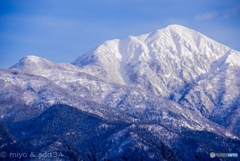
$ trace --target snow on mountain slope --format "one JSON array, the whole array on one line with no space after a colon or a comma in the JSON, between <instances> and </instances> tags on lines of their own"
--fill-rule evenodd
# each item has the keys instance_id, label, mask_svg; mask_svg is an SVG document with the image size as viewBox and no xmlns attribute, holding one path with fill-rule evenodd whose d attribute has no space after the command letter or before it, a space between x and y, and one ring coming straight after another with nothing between
<instances>
[{"instance_id":1,"label":"snow on mountain slope","mask_svg":"<svg viewBox=\"0 0 240 161\"><path fill-rule=\"evenodd\" d=\"M65 68L64 64L56 64L41 58L31 56L23 58L20 62L13 66L12 69L16 68L21 70L24 72L38 76L44 77L54 83L59 87L61 87L69 92L71 92L88 100L94 101L101 104L105 104L111 106L109 107L118 108L124 111L143 111L148 108L152 108L153 101L158 101L163 103L160 103L162 107L168 107L167 103L172 101L165 99L161 97L158 97L154 100L153 97L156 97L147 90L143 90L140 88L135 88L104 81L100 79L84 73L78 71L82 71L79 68L72 65L68 65L75 67L74 70L69 70ZM27 59L34 59L40 60L36 65L36 61L30 61ZM37 65L40 68L32 68ZM176 106L175 104L171 106Z\"/></svg>"},{"instance_id":2,"label":"snow on mountain slope","mask_svg":"<svg viewBox=\"0 0 240 161\"><path fill-rule=\"evenodd\" d=\"M123 119L123 117L125 121L140 120L139 119L130 117L127 113L122 110L115 108L110 107L106 104L99 104L95 101L91 100L91 90L86 89L81 92L86 94L86 96L82 96L78 94L78 93L62 87L58 85L53 81L41 76L31 75L19 70L13 69L1 69L0 72L0 121L4 121L10 120L16 122L23 120L27 120L35 117L39 115L48 108L53 105L58 104L64 104L76 107L84 111L95 114L101 117L111 120ZM83 87L79 89L81 90L88 87ZM88 74L83 75L83 80L86 75ZM96 99L97 95L92 98ZM81 77L81 75L78 76Z\"/></svg>"},{"instance_id":3,"label":"snow on mountain slope","mask_svg":"<svg viewBox=\"0 0 240 161\"><path fill-rule=\"evenodd\" d=\"M220 67L225 67L225 69L217 69L205 79L200 81L188 89L179 102L181 106L193 110L200 115L202 115L207 118L219 124L229 128L237 133L234 134L240 135L239 131L240 129L237 123L240 120L236 119L240 116L238 111L240 108L240 103L239 99L240 95L240 76L239 74L240 68L235 66L228 66L229 62L224 64Z\"/></svg>"},{"instance_id":4,"label":"snow on mountain slope","mask_svg":"<svg viewBox=\"0 0 240 161\"><path fill-rule=\"evenodd\" d=\"M76 106L78 103L78 97L73 94L57 85L53 82L43 77L27 74L21 71L12 69L6 70L0 70L0 100L1 109L0 107L1 118L3 119L7 117L12 117L13 115L13 120L18 120L18 118L29 118L34 117L39 114L47 108L54 104L62 103L66 103L71 104Z\"/></svg>"},{"instance_id":5,"label":"snow on mountain slope","mask_svg":"<svg viewBox=\"0 0 240 161\"><path fill-rule=\"evenodd\" d=\"M81 69L73 65L69 64L56 64L50 61L46 60L42 58L30 56L31 57L25 57L18 63L10 69L17 69L32 75L44 77L51 81L57 85L74 93L89 100L110 105L114 107L118 106L121 101L132 95L136 98L131 98L132 103L139 97L144 98L145 101L149 99L148 91L143 91L137 88L133 89L126 86L120 85L115 83L107 82L98 78L92 76L85 73L81 72L80 73ZM130 107L135 106L139 108L140 107L144 109L145 105L141 105L140 102L145 102L143 101L133 103L135 104ZM40 61L38 62L34 61L30 61L31 59L36 59ZM71 68L74 70L69 70Z\"/></svg>"},{"instance_id":6,"label":"snow on mountain slope","mask_svg":"<svg viewBox=\"0 0 240 161\"><path fill-rule=\"evenodd\" d=\"M5 91L13 91L13 88L9 90L6 86L14 86L14 88L20 88L22 92L11 92L8 97L5 96L1 99L5 100L11 97L16 97L15 94L20 95L23 93L32 95L32 102L30 98L25 100L17 96L19 98L19 102L35 107L41 105L46 108L52 105L61 103L74 106L88 112L93 113L101 117L106 118L120 119L136 121L150 121L162 123L173 130L179 131L185 131L186 129L202 131L209 131L218 135L236 138L236 137L228 132L223 128L211 122L202 116L199 116L190 110L183 108L176 103L164 98L155 95L150 92L138 88L134 88L107 82L80 72L69 71L67 72L63 70L59 71L53 67L50 69L56 74L49 77L47 75L44 82L44 77L26 74L17 70L3 70L1 74L2 78L7 85L1 90L1 94ZM99 106L92 107L89 103L83 105L82 98L92 101L103 104L103 107ZM58 77L59 73L64 77ZM44 83L47 79L48 82Z\"/></svg>"},{"instance_id":7,"label":"snow on mountain slope","mask_svg":"<svg viewBox=\"0 0 240 161\"><path fill-rule=\"evenodd\" d=\"M79 71L79 68L70 64L66 63L60 63L56 64L46 59L35 56L27 56L23 58L13 66L9 68L12 69L18 69L23 71L29 74L36 75L40 76L49 77L53 76L54 78L55 73L63 71Z\"/></svg>"},{"instance_id":8,"label":"snow on mountain slope","mask_svg":"<svg viewBox=\"0 0 240 161\"><path fill-rule=\"evenodd\" d=\"M222 60L227 60L230 66L239 66L239 52L233 50L212 40L201 34L195 31L179 25L171 25L167 27L148 34L135 37L131 36L122 40L113 40L107 41L83 56L78 58L72 63L82 69L82 71L108 81L123 84L130 86L135 86L145 88L150 88L156 94L168 97L182 94L186 84L201 79L199 76L205 74L206 77L213 69L211 68L212 64L216 62L221 63Z\"/></svg>"}]
</instances>

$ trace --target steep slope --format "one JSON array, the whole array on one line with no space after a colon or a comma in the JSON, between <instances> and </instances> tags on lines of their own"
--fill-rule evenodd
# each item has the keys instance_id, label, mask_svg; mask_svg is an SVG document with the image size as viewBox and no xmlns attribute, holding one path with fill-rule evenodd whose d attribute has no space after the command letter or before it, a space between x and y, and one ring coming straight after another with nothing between
<instances>
[{"instance_id":1,"label":"steep slope","mask_svg":"<svg viewBox=\"0 0 240 161\"><path fill-rule=\"evenodd\" d=\"M202 80L195 84L189 87L188 88L182 97L179 102L182 107L188 108L205 117L215 122L228 128L232 132L239 136L240 136L239 130L240 132L239 119L240 115L239 111L240 107L240 100L239 102L240 94L240 77L239 73L240 69L239 67L229 66L228 67L229 63L225 63L221 66L227 65L225 69L218 69L208 76L206 79Z\"/></svg>"}]
</instances>

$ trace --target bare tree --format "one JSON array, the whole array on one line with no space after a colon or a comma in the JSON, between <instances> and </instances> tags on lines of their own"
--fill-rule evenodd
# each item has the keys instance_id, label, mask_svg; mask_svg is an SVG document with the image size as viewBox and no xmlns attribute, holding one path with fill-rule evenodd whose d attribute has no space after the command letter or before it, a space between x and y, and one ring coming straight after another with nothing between
<instances>
[{"instance_id":1,"label":"bare tree","mask_svg":"<svg viewBox=\"0 0 240 161\"><path fill-rule=\"evenodd\" d=\"M200 161L204 161L203 156L199 151L198 153L195 157L196 159Z\"/></svg>"},{"instance_id":2,"label":"bare tree","mask_svg":"<svg viewBox=\"0 0 240 161\"><path fill-rule=\"evenodd\" d=\"M97 161L97 158L96 153L94 149L95 148L89 148L90 153L86 155L88 156L87 157L93 161Z\"/></svg>"},{"instance_id":3,"label":"bare tree","mask_svg":"<svg viewBox=\"0 0 240 161\"><path fill-rule=\"evenodd\" d=\"M160 156L162 156L164 160L165 161L174 161L177 157L178 155L167 146L163 143L161 143L161 147L157 146L159 145L154 144L154 146L155 146L157 150L155 154L158 156L159 160L161 159Z\"/></svg>"},{"instance_id":4,"label":"bare tree","mask_svg":"<svg viewBox=\"0 0 240 161\"><path fill-rule=\"evenodd\" d=\"M69 145L67 143L67 149L68 147L67 152L68 154L71 159L73 159L73 161L78 161L78 158L73 151Z\"/></svg>"}]
</instances>

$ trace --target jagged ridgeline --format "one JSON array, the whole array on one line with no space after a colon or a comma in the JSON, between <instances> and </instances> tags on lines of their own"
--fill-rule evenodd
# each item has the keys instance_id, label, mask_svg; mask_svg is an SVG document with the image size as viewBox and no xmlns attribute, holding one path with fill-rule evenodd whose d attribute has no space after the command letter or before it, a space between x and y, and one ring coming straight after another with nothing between
<instances>
[{"instance_id":1,"label":"jagged ridgeline","mask_svg":"<svg viewBox=\"0 0 240 161\"><path fill-rule=\"evenodd\" d=\"M24 158L6 156L5 160L95 160L115 160L119 161L130 160L183 160L210 160L210 153L240 153L240 53L214 41L195 31L179 25L172 25L148 34L141 35L136 37L130 36L122 40L118 39L107 41L75 60L72 64L64 63L56 64L48 60L34 56L26 56L9 69L0 69L0 113L1 117L0 128L0 150L8 154L16 152L30 154ZM36 154L34 158L29 157L32 151ZM50 154L58 154L55 158ZM211 160L221 160L217 157ZM220 158L224 160L231 160L228 158Z\"/></svg>"}]
</instances>

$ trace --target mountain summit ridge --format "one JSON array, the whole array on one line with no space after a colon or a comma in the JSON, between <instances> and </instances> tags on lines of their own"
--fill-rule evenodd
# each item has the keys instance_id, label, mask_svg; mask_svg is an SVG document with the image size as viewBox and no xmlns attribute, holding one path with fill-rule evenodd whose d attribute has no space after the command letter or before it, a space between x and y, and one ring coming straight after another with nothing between
<instances>
[{"instance_id":1,"label":"mountain summit ridge","mask_svg":"<svg viewBox=\"0 0 240 161\"><path fill-rule=\"evenodd\" d=\"M167 27L147 34L134 37L135 36L130 36L122 40L117 39L106 41L91 51L75 60L72 64L77 66L82 69L82 71L108 81L131 86L144 86L149 83L153 86L153 92L156 94L169 97L174 92L179 93L182 88L188 83L195 81L200 76L206 73L210 72L212 65L224 57L225 57L226 64L228 62L230 66L239 66L238 60L240 62L239 52L233 50L206 37L198 32L179 25L171 25ZM171 79L177 82L178 86L172 85ZM170 88L166 89L167 84L170 84Z\"/></svg>"}]
</instances>

